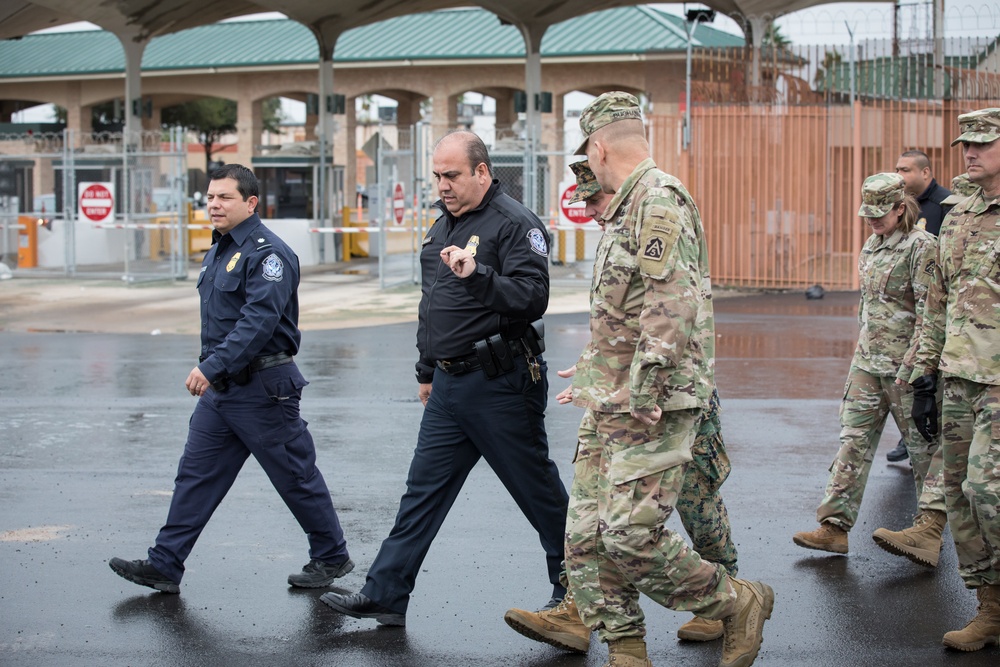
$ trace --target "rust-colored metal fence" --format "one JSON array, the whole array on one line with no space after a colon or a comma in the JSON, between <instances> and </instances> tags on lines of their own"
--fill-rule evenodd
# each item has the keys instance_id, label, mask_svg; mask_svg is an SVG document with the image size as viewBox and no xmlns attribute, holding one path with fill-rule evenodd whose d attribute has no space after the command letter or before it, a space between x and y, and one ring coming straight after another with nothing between
<instances>
[{"instance_id":1,"label":"rust-colored metal fence","mask_svg":"<svg viewBox=\"0 0 1000 667\"><path fill-rule=\"evenodd\" d=\"M718 285L764 288L800 288L819 283L829 289L857 289L856 258L869 231L858 215L861 182L872 173L895 170L896 160L904 150L918 149L929 155L934 176L945 187L965 169L960 147L948 146L958 132L957 116L970 110L1000 106L1000 60L996 40L983 45L956 41L945 50L944 64L935 62L929 53L902 53L890 43L868 42L849 58L846 47L788 47L761 50L755 62L752 49L698 52L694 66L691 147L681 146L683 119L678 115L649 115L649 134L654 157L663 169L678 176L690 190L701 211L709 245L713 280Z\"/></svg>"}]
</instances>

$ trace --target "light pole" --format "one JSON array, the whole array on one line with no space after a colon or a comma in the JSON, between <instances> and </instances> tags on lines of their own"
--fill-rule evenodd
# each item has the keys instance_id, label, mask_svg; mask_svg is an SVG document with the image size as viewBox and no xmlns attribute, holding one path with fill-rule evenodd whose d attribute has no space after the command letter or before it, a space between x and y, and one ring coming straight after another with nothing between
<instances>
[{"instance_id":1,"label":"light pole","mask_svg":"<svg viewBox=\"0 0 1000 667\"><path fill-rule=\"evenodd\" d=\"M698 24L702 22L711 23L715 17L715 11L708 9L693 9L686 12L687 51L686 62L685 118L683 136L683 148L687 149L691 142L691 105L692 49L693 37Z\"/></svg>"}]
</instances>

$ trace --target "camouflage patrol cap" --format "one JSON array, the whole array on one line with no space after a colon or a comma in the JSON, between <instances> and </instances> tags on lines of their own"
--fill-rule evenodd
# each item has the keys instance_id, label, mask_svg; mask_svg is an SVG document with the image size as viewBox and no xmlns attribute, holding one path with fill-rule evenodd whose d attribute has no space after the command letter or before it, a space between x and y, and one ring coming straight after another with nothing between
<instances>
[{"instance_id":1,"label":"camouflage patrol cap","mask_svg":"<svg viewBox=\"0 0 1000 667\"><path fill-rule=\"evenodd\" d=\"M958 120L962 134L952 142L951 147L961 142L980 143L990 143L1000 138L1000 108L987 108L960 115Z\"/></svg>"},{"instance_id":2,"label":"camouflage patrol cap","mask_svg":"<svg viewBox=\"0 0 1000 667\"><path fill-rule=\"evenodd\" d=\"M590 136L599 129L609 124L620 120L633 119L642 120L642 114L637 97L622 91L611 91L603 94L591 102L582 112L579 121L584 140L574 154L579 155L586 155L586 147Z\"/></svg>"},{"instance_id":3,"label":"camouflage patrol cap","mask_svg":"<svg viewBox=\"0 0 1000 667\"><path fill-rule=\"evenodd\" d=\"M978 186L970 181L967 172L953 178L951 182L951 188L952 194L945 198L941 203L943 205L953 205L973 195L978 190Z\"/></svg>"},{"instance_id":4,"label":"camouflage patrol cap","mask_svg":"<svg viewBox=\"0 0 1000 667\"><path fill-rule=\"evenodd\" d=\"M868 177L863 183L862 192L862 204L858 213L859 217L879 218L887 214L894 206L904 200L905 194L904 187L905 183L902 177L895 173L880 173Z\"/></svg>"},{"instance_id":5,"label":"camouflage patrol cap","mask_svg":"<svg viewBox=\"0 0 1000 667\"><path fill-rule=\"evenodd\" d=\"M570 167L576 176L576 188L572 196L567 203L571 204L578 202L585 201L602 190L597 181L595 176L589 165L589 161L585 160L570 164Z\"/></svg>"}]
</instances>

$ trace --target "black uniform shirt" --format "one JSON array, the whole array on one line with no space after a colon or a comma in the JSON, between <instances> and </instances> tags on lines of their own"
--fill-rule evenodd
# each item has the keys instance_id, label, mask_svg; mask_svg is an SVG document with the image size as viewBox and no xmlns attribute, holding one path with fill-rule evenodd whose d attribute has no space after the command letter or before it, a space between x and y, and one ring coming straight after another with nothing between
<instances>
[{"instance_id":1,"label":"black uniform shirt","mask_svg":"<svg viewBox=\"0 0 1000 667\"><path fill-rule=\"evenodd\" d=\"M935 236L939 234L941 223L952 207L948 205L941 206L941 202L952 194L949 190L939 185L933 178L931 183L917 199L921 210L919 223L923 222L924 229Z\"/></svg>"},{"instance_id":2,"label":"black uniform shirt","mask_svg":"<svg viewBox=\"0 0 1000 667\"><path fill-rule=\"evenodd\" d=\"M422 285L417 342L419 360L416 365L418 381L431 383L435 361L463 358L474 353L474 343L497 333L510 337L519 337L529 323L541 317L547 308L549 293L548 258L549 239L543 224L530 210L503 192L499 182L494 180L479 206L456 219L439 201L433 205L443 212L425 236L421 253ZM452 245L462 248L475 247L476 272L466 278L458 278L440 258L440 250Z\"/></svg>"},{"instance_id":3,"label":"black uniform shirt","mask_svg":"<svg viewBox=\"0 0 1000 667\"><path fill-rule=\"evenodd\" d=\"M198 366L209 382L239 372L255 358L280 352L297 353L301 337L297 326L298 316L297 288L299 281L299 263L297 257L284 242L263 224L257 215L253 215L225 234L213 233L214 244L204 258L197 285L201 301L201 355L205 360Z\"/></svg>"}]
</instances>

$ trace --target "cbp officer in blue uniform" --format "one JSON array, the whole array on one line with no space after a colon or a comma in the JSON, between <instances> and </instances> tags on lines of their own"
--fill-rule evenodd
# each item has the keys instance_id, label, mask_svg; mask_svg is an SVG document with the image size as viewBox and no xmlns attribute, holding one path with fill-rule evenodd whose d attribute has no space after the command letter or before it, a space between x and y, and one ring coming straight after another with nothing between
<instances>
[{"instance_id":1,"label":"cbp officer in blue uniform","mask_svg":"<svg viewBox=\"0 0 1000 667\"><path fill-rule=\"evenodd\" d=\"M419 360L416 365L419 397L425 408L409 473L394 525L367 574L366 584L358 594L325 593L320 600L340 612L358 618L373 618L385 625L404 625L409 597L426 553L473 467L482 457L490 465L539 536L545 554L554 607L566 592L559 582L568 496L550 455L543 421L547 392L546 368L540 356L542 333L530 325L546 311L549 293L547 235L538 217L508 195L492 177L491 162L483 141L470 131L447 134L433 150L433 171L440 197L440 215L425 237L421 253L422 285L417 341Z\"/></svg>"},{"instance_id":2,"label":"cbp officer in blue uniform","mask_svg":"<svg viewBox=\"0 0 1000 667\"><path fill-rule=\"evenodd\" d=\"M204 259L198 281L202 323L200 363L189 373L184 386L199 399L190 421L187 443L179 463L168 517L146 559L130 561L112 557L110 568L129 581L168 593L178 593L186 559L207 522L232 485L247 458L253 454L308 537L310 559L301 572L288 576L289 585L310 588L326 586L352 569L344 535L323 476L316 466L314 442L298 410L302 389L308 384L293 361L301 340L298 322L299 260L289 247L262 223L255 211L258 203L258 181L249 168L227 164L213 173L207 192L207 209L213 225L213 245Z\"/></svg>"}]
</instances>

